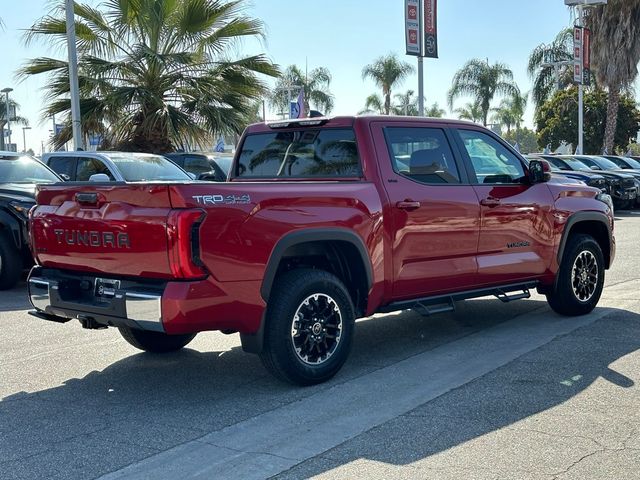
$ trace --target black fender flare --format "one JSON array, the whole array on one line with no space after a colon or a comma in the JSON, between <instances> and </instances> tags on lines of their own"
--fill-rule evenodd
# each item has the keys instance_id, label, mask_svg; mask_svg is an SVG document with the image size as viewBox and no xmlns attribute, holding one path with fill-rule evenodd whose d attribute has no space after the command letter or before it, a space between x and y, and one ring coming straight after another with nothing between
<instances>
[{"instance_id":1,"label":"black fender flare","mask_svg":"<svg viewBox=\"0 0 640 480\"><path fill-rule=\"evenodd\" d=\"M311 228L291 232L285 235L277 242L270 255L265 271L260 291L261 295L265 302L268 302L279 265L286 251L293 246L311 242L334 241L347 242L356 248L364 265L368 290L373 287L373 270L367 248L361 238L353 231L342 228ZM261 353L263 348L265 317L264 314L258 330L255 334L248 334L240 333L243 350L250 353Z\"/></svg>"},{"instance_id":2,"label":"black fender flare","mask_svg":"<svg viewBox=\"0 0 640 480\"><path fill-rule=\"evenodd\" d=\"M295 245L312 242L333 241L340 241L349 243L355 247L358 251L364 266L365 270L368 288L371 289L373 282L373 271L368 251L361 238L354 232L350 230L341 228L310 228L291 232L283 236L277 243L273 249L266 267L260 292L263 300L268 301L279 264L283 257L286 250Z\"/></svg>"},{"instance_id":3,"label":"black fender flare","mask_svg":"<svg viewBox=\"0 0 640 480\"><path fill-rule=\"evenodd\" d=\"M577 212L571 215L567 221L561 238L558 250L557 257L558 265L562 262L564 251L572 228L579 223L589 221L595 221L603 224L607 228L609 242L611 247L612 238L611 228L608 216L601 212L589 211L585 211L583 212ZM608 258L610 256L610 252L605 252Z\"/></svg>"}]
</instances>

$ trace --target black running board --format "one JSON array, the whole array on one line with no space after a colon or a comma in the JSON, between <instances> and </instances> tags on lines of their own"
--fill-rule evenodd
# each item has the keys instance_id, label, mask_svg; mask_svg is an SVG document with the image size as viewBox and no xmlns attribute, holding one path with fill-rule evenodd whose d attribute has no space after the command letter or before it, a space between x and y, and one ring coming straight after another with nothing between
<instances>
[{"instance_id":1,"label":"black running board","mask_svg":"<svg viewBox=\"0 0 640 480\"><path fill-rule=\"evenodd\" d=\"M531 295L530 290L537 287L538 282L534 281L524 283L507 285L503 286L472 290L455 293L450 294L396 302L379 308L377 312L386 313L402 310L413 309L427 316L442 313L455 311L455 302L465 300L487 296L495 296L504 303L508 303L517 300L530 298Z\"/></svg>"}]
</instances>

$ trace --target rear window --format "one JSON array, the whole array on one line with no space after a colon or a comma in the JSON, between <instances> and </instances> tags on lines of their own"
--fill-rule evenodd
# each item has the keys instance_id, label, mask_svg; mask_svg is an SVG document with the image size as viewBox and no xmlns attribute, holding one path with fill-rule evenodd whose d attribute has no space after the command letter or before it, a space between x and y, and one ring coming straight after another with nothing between
<instances>
[{"instance_id":1,"label":"rear window","mask_svg":"<svg viewBox=\"0 0 640 480\"><path fill-rule=\"evenodd\" d=\"M235 171L235 176L241 178L275 178L352 177L361 175L360 162L354 133L352 129L304 129L299 131L273 132L249 135L245 138Z\"/></svg>"}]
</instances>

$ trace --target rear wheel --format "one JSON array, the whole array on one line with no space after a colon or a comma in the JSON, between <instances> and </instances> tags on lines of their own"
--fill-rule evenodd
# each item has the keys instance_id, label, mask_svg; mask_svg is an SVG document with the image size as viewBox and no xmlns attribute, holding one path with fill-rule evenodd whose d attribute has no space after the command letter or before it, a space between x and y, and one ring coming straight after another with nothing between
<instances>
[{"instance_id":1,"label":"rear wheel","mask_svg":"<svg viewBox=\"0 0 640 480\"><path fill-rule=\"evenodd\" d=\"M14 287L20 279L21 273L22 275L23 266L20 253L10 238L4 234L0 234L0 290L6 290Z\"/></svg>"},{"instance_id":2,"label":"rear wheel","mask_svg":"<svg viewBox=\"0 0 640 480\"><path fill-rule=\"evenodd\" d=\"M350 351L355 324L354 308L347 289L337 277L325 271L302 269L283 274L274 287L267 309L264 348L260 356L265 367L278 378L288 382L300 385L310 385L323 382L334 376L344 364Z\"/></svg>"},{"instance_id":3,"label":"rear wheel","mask_svg":"<svg viewBox=\"0 0 640 480\"><path fill-rule=\"evenodd\" d=\"M567 243L554 288L547 296L548 303L555 312L568 316L574 316L586 314L592 311L597 304L602 293L604 282L604 257L599 245L590 235L572 235Z\"/></svg>"},{"instance_id":4,"label":"rear wheel","mask_svg":"<svg viewBox=\"0 0 640 480\"><path fill-rule=\"evenodd\" d=\"M144 351L156 353L163 353L176 351L182 348L192 341L196 334L180 335L169 335L164 333L147 331L125 327L118 327L121 334L128 343L137 348Z\"/></svg>"}]
</instances>

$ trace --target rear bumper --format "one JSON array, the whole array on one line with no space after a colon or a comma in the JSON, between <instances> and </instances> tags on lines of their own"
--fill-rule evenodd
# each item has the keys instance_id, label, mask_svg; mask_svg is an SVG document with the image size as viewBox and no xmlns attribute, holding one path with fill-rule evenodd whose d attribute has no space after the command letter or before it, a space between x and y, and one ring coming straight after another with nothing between
<instances>
[{"instance_id":1,"label":"rear bumper","mask_svg":"<svg viewBox=\"0 0 640 480\"><path fill-rule=\"evenodd\" d=\"M28 283L29 299L37 312L67 319L91 320L102 326L127 326L151 331L164 332L161 301L163 288L160 284L154 288L146 285L122 285L105 295L97 295L96 282L84 277L73 279L63 276L42 276L42 270L36 267L29 276Z\"/></svg>"},{"instance_id":2,"label":"rear bumper","mask_svg":"<svg viewBox=\"0 0 640 480\"><path fill-rule=\"evenodd\" d=\"M144 279L133 280L113 277L106 278L55 269L48 269L37 266L33 268L28 280L29 297L38 317L60 322L77 319L86 324L102 326L122 326L171 334L184 334L210 330L230 330L251 334L259 329L265 306L259 292L261 281L217 283L213 278L190 282L167 282ZM107 285L100 294L97 289L103 284Z\"/></svg>"}]
</instances>

